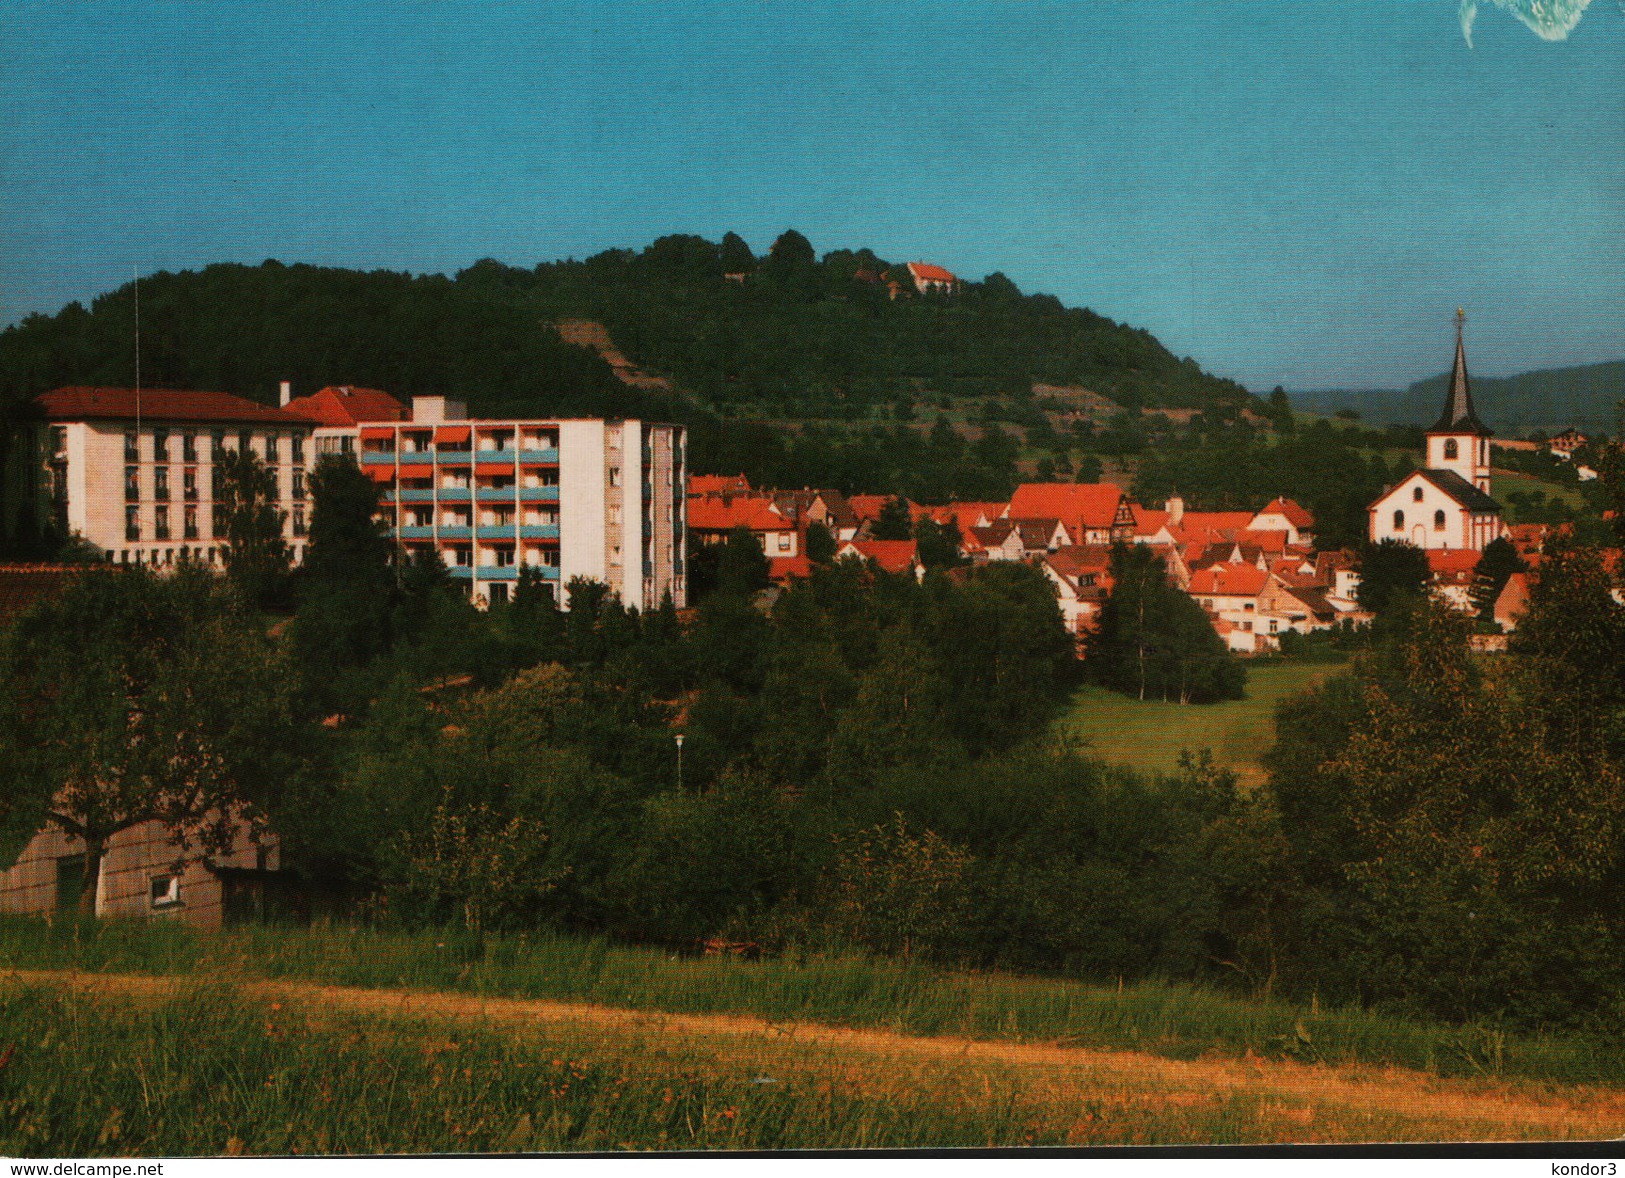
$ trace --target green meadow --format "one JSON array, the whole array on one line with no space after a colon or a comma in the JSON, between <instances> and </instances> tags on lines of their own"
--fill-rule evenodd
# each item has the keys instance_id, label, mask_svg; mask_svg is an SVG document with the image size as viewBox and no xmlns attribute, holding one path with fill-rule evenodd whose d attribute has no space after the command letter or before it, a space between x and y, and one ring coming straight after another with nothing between
<instances>
[{"instance_id":1,"label":"green meadow","mask_svg":"<svg viewBox=\"0 0 1625 1178\"><path fill-rule=\"evenodd\" d=\"M1334 664L1285 661L1262 661L1249 664L1245 699L1193 706L1133 699L1091 684L1080 689L1057 724L1057 731L1106 762L1150 773L1176 771L1182 751L1210 751L1215 762L1233 769L1245 785L1263 781L1262 757L1274 741L1274 713L1278 702L1310 688L1340 668Z\"/></svg>"}]
</instances>

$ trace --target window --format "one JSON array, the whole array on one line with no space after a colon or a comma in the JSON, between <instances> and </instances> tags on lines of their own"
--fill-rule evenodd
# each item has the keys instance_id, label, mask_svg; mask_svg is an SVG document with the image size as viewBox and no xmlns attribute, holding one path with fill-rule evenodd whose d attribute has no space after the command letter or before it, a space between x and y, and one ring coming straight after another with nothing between
<instances>
[{"instance_id":1,"label":"window","mask_svg":"<svg viewBox=\"0 0 1625 1178\"><path fill-rule=\"evenodd\" d=\"M189 504L184 509L183 535L185 539L194 540L199 539L197 506Z\"/></svg>"},{"instance_id":2,"label":"window","mask_svg":"<svg viewBox=\"0 0 1625 1178\"><path fill-rule=\"evenodd\" d=\"M218 500L222 498L224 485L223 470L221 466L216 465L211 468L211 497Z\"/></svg>"},{"instance_id":3,"label":"window","mask_svg":"<svg viewBox=\"0 0 1625 1178\"><path fill-rule=\"evenodd\" d=\"M291 494L293 499L302 501L305 497L305 473L303 468L295 467L292 473Z\"/></svg>"},{"instance_id":4,"label":"window","mask_svg":"<svg viewBox=\"0 0 1625 1178\"><path fill-rule=\"evenodd\" d=\"M177 906L180 902L180 877L176 875L167 875L151 878L149 892L151 908L161 908Z\"/></svg>"},{"instance_id":5,"label":"window","mask_svg":"<svg viewBox=\"0 0 1625 1178\"><path fill-rule=\"evenodd\" d=\"M155 499L166 500L170 497L169 470L168 466L157 466L154 472L154 487Z\"/></svg>"},{"instance_id":6,"label":"window","mask_svg":"<svg viewBox=\"0 0 1625 1178\"><path fill-rule=\"evenodd\" d=\"M293 507L292 516L292 528L294 536L301 536L305 535L305 508L301 505Z\"/></svg>"},{"instance_id":7,"label":"window","mask_svg":"<svg viewBox=\"0 0 1625 1178\"><path fill-rule=\"evenodd\" d=\"M1447 439L1444 444L1443 454L1446 461L1456 460L1459 456L1459 447L1455 438Z\"/></svg>"},{"instance_id":8,"label":"window","mask_svg":"<svg viewBox=\"0 0 1625 1178\"><path fill-rule=\"evenodd\" d=\"M137 466L126 466L125 471L125 497L127 501L134 501L139 499L139 471Z\"/></svg>"},{"instance_id":9,"label":"window","mask_svg":"<svg viewBox=\"0 0 1625 1178\"><path fill-rule=\"evenodd\" d=\"M141 537L139 507L129 505L126 509L126 524L125 529L126 539L130 541L139 541Z\"/></svg>"},{"instance_id":10,"label":"window","mask_svg":"<svg viewBox=\"0 0 1625 1178\"><path fill-rule=\"evenodd\" d=\"M182 462L192 463L197 461L196 435L189 432L182 435Z\"/></svg>"},{"instance_id":11,"label":"window","mask_svg":"<svg viewBox=\"0 0 1625 1178\"><path fill-rule=\"evenodd\" d=\"M1419 485L1413 488L1413 502L1421 502L1424 496L1424 489Z\"/></svg>"},{"instance_id":12,"label":"window","mask_svg":"<svg viewBox=\"0 0 1625 1178\"><path fill-rule=\"evenodd\" d=\"M224 538L227 530L227 512L225 506L217 503L213 506L211 515L212 535L216 538Z\"/></svg>"},{"instance_id":13,"label":"window","mask_svg":"<svg viewBox=\"0 0 1625 1178\"><path fill-rule=\"evenodd\" d=\"M1398 531L1402 531L1404 526L1404 514L1402 510L1396 510L1393 515L1393 530Z\"/></svg>"},{"instance_id":14,"label":"window","mask_svg":"<svg viewBox=\"0 0 1625 1178\"><path fill-rule=\"evenodd\" d=\"M251 451L252 433L249 431L240 431L238 438L238 449L239 453L247 454Z\"/></svg>"},{"instance_id":15,"label":"window","mask_svg":"<svg viewBox=\"0 0 1625 1178\"><path fill-rule=\"evenodd\" d=\"M222 460L226 452L226 434L222 431L217 431L212 434L211 454L213 460L217 462Z\"/></svg>"},{"instance_id":16,"label":"window","mask_svg":"<svg viewBox=\"0 0 1625 1178\"><path fill-rule=\"evenodd\" d=\"M608 485L613 488L621 486L621 472L619 467L610 467L608 471Z\"/></svg>"},{"instance_id":17,"label":"window","mask_svg":"<svg viewBox=\"0 0 1625 1178\"><path fill-rule=\"evenodd\" d=\"M1446 527L1446 513L1442 510L1435 511L1433 525L1435 531L1443 531Z\"/></svg>"},{"instance_id":18,"label":"window","mask_svg":"<svg viewBox=\"0 0 1625 1178\"><path fill-rule=\"evenodd\" d=\"M291 435L290 441L291 459L296 463L302 463L305 457L304 442L304 435L297 433Z\"/></svg>"},{"instance_id":19,"label":"window","mask_svg":"<svg viewBox=\"0 0 1625 1178\"><path fill-rule=\"evenodd\" d=\"M51 427L51 451L54 456L64 456L67 449L67 428L62 426Z\"/></svg>"},{"instance_id":20,"label":"window","mask_svg":"<svg viewBox=\"0 0 1625 1178\"><path fill-rule=\"evenodd\" d=\"M264 445L264 455L266 463L275 463L278 459L278 435L271 433L266 435Z\"/></svg>"},{"instance_id":21,"label":"window","mask_svg":"<svg viewBox=\"0 0 1625 1178\"><path fill-rule=\"evenodd\" d=\"M137 432L129 431L124 434L124 450L126 462L139 462L139 445Z\"/></svg>"},{"instance_id":22,"label":"window","mask_svg":"<svg viewBox=\"0 0 1625 1178\"><path fill-rule=\"evenodd\" d=\"M194 500L198 499L197 480L197 473L195 468L186 468L183 472L183 497L187 500Z\"/></svg>"},{"instance_id":23,"label":"window","mask_svg":"<svg viewBox=\"0 0 1625 1178\"><path fill-rule=\"evenodd\" d=\"M1278 632L1278 621L1275 619L1271 619L1269 623L1269 634L1275 634Z\"/></svg>"},{"instance_id":24,"label":"window","mask_svg":"<svg viewBox=\"0 0 1625 1178\"><path fill-rule=\"evenodd\" d=\"M515 562L515 556L513 548L498 548L491 551L493 559L493 565L500 568L513 566Z\"/></svg>"},{"instance_id":25,"label":"window","mask_svg":"<svg viewBox=\"0 0 1625 1178\"><path fill-rule=\"evenodd\" d=\"M793 538L790 534L784 533L779 533L777 539L777 547L779 552L784 553L790 552L793 546Z\"/></svg>"},{"instance_id":26,"label":"window","mask_svg":"<svg viewBox=\"0 0 1625 1178\"><path fill-rule=\"evenodd\" d=\"M167 461L169 456L168 451L168 430L158 429L153 432L153 459L157 462Z\"/></svg>"},{"instance_id":27,"label":"window","mask_svg":"<svg viewBox=\"0 0 1625 1178\"><path fill-rule=\"evenodd\" d=\"M488 586L489 599L492 604L508 602L509 597L509 586L505 583L496 583Z\"/></svg>"},{"instance_id":28,"label":"window","mask_svg":"<svg viewBox=\"0 0 1625 1178\"><path fill-rule=\"evenodd\" d=\"M155 509L155 539L160 540L166 540L170 539L169 520L169 510L167 505L158 505Z\"/></svg>"}]
</instances>

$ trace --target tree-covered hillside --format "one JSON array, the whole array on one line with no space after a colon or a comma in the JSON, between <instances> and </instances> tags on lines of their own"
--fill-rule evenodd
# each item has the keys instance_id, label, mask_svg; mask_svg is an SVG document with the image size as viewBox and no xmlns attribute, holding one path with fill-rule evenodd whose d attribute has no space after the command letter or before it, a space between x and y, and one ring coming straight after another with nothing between
<instances>
[{"instance_id":1,"label":"tree-covered hillside","mask_svg":"<svg viewBox=\"0 0 1625 1178\"><path fill-rule=\"evenodd\" d=\"M908 406L969 397L1027 400L1035 382L1088 387L1121 405L1202 409L1230 416L1254 403L1246 391L1170 354L1150 335L1041 295L1026 296L996 273L952 296L917 297L902 270L866 252L834 251L818 261L804 237L790 231L760 261L733 235L718 245L697 237L664 237L640 252L624 250L522 270L484 261L451 278L283 265L222 265L141 279L142 377L145 384L209 388L269 400L284 378L305 392L325 384L371 385L404 395L431 391L464 396L478 412L678 413L678 405L627 390L594 354L561 341L553 326L566 316L600 320L632 362L667 376L702 406L725 415L853 422ZM52 316L35 315L0 333L0 396L10 405L64 383L130 384L134 379L134 297L128 286ZM906 283L895 299L887 281L897 276Z\"/></svg>"}]
</instances>

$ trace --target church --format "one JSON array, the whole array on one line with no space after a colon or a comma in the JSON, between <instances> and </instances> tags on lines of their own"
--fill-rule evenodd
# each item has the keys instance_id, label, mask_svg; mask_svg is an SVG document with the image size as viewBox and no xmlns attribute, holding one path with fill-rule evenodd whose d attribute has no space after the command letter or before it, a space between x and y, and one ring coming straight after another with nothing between
<instances>
[{"instance_id":1,"label":"church","mask_svg":"<svg viewBox=\"0 0 1625 1178\"><path fill-rule=\"evenodd\" d=\"M1456 352L1442 415L1426 435L1425 465L1382 494L1369 508L1369 539L1374 543L1389 539L1406 542L1424 549L1482 550L1505 531L1498 504L1490 495L1490 431L1478 418L1472 400L1463 344L1464 314L1458 310Z\"/></svg>"}]
</instances>

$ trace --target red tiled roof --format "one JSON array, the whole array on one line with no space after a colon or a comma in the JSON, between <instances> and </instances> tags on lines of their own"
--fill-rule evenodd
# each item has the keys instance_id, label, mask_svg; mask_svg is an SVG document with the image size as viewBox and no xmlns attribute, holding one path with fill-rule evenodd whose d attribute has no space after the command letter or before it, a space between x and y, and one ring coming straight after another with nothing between
<instances>
[{"instance_id":1,"label":"red tiled roof","mask_svg":"<svg viewBox=\"0 0 1625 1178\"><path fill-rule=\"evenodd\" d=\"M315 393L290 400L286 410L313 417L326 427L349 427L365 422L389 422L410 420L410 412L406 405L388 393L376 389L347 386L327 386Z\"/></svg>"},{"instance_id":2,"label":"red tiled roof","mask_svg":"<svg viewBox=\"0 0 1625 1178\"><path fill-rule=\"evenodd\" d=\"M749 493L752 489L748 480L743 474L733 476L715 475L690 475L688 482L688 494L693 495L720 494L724 493L739 494Z\"/></svg>"},{"instance_id":3,"label":"red tiled roof","mask_svg":"<svg viewBox=\"0 0 1625 1178\"><path fill-rule=\"evenodd\" d=\"M763 497L746 496L730 498L711 496L699 496L688 499L688 526L693 530L725 532L741 526L757 532L794 530L794 525L772 509L771 500Z\"/></svg>"},{"instance_id":4,"label":"red tiled roof","mask_svg":"<svg viewBox=\"0 0 1625 1178\"><path fill-rule=\"evenodd\" d=\"M146 420L176 422L270 423L292 426L320 424L314 416L265 405L227 393L153 389L141 389L139 393L139 416ZM50 421L133 420L137 417L138 395L135 389L71 386L56 389L38 396L34 402Z\"/></svg>"},{"instance_id":5,"label":"red tiled roof","mask_svg":"<svg viewBox=\"0 0 1625 1178\"><path fill-rule=\"evenodd\" d=\"M1471 549L1426 549L1425 554L1429 568L1436 577L1449 578L1460 580L1470 576L1476 568L1481 555L1478 551Z\"/></svg>"},{"instance_id":6,"label":"red tiled roof","mask_svg":"<svg viewBox=\"0 0 1625 1178\"><path fill-rule=\"evenodd\" d=\"M873 560L884 572L897 573L913 570L917 560L917 541L869 541L850 541L840 550L844 556L854 552L868 560Z\"/></svg>"},{"instance_id":7,"label":"red tiled roof","mask_svg":"<svg viewBox=\"0 0 1625 1178\"><path fill-rule=\"evenodd\" d=\"M944 505L914 505L912 511L915 519L928 518L939 525L954 522L962 534L976 526L979 518L985 517L990 523L1000 517L1007 504L995 502L951 502Z\"/></svg>"},{"instance_id":8,"label":"red tiled roof","mask_svg":"<svg viewBox=\"0 0 1625 1178\"><path fill-rule=\"evenodd\" d=\"M1267 554L1274 556L1285 554L1289 532L1278 530L1244 530L1237 535L1236 539L1241 543L1257 547Z\"/></svg>"},{"instance_id":9,"label":"red tiled roof","mask_svg":"<svg viewBox=\"0 0 1625 1178\"><path fill-rule=\"evenodd\" d=\"M1168 523L1171 514L1165 510L1148 509L1132 502L1130 506L1135 520L1135 534L1143 536L1154 535Z\"/></svg>"},{"instance_id":10,"label":"red tiled roof","mask_svg":"<svg viewBox=\"0 0 1625 1178\"><path fill-rule=\"evenodd\" d=\"M1270 574L1250 564L1222 564L1198 571L1192 574L1187 592L1193 596L1256 596L1263 588Z\"/></svg>"},{"instance_id":11,"label":"red tiled roof","mask_svg":"<svg viewBox=\"0 0 1625 1178\"><path fill-rule=\"evenodd\" d=\"M793 557L774 557L769 559L769 578L776 583L785 583L792 579L806 579L812 576L812 564L807 555L803 553Z\"/></svg>"},{"instance_id":12,"label":"red tiled roof","mask_svg":"<svg viewBox=\"0 0 1625 1178\"><path fill-rule=\"evenodd\" d=\"M1282 514L1296 529L1313 528L1314 520L1313 514L1291 499L1278 497L1270 502L1259 514Z\"/></svg>"},{"instance_id":13,"label":"red tiled roof","mask_svg":"<svg viewBox=\"0 0 1625 1178\"><path fill-rule=\"evenodd\" d=\"M878 518L881 512L892 496L856 494L847 497L847 502L860 521L869 522Z\"/></svg>"},{"instance_id":14,"label":"red tiled roof","mask_svg":"<svg viewBox=\"0 0 1625 1178\"><path fill-rule=\"evenodd\" d=\"M954 283L958 281L955 275L943 267L932 264L920 262L911 262L906 265L910 273L916 280L921 281Z\"/></svg>"},{"instance_id":15,"label":"red tiled roof","mask_svg":"<svg viewBox=\"0 0 1625 1178\"><path fill-rule=\"evenodd\" d=\"M1085 484L1071 483L1029 483L1019 485L1011 499L1008 516L1011 520L1034 519L1058 519L1069 525L1080 525L1084 528L1107 529L1113 526L1123 496L1120 488L1110 483Z\"/></svg>"},{"instance_id":16,"label":"red tiled roof","mask_svg":"<svg viewBox=\"0 0 1625 1178\"><path fill-rule=\"evenodd\" d=\"M1212 534L1225 534L1222 538L1234 538L1234 534L1249 529L1254 514L1247 512L1205 512L1185 511L1178 527L1179 531L1190 541L1208 542L1207 537Z\"/></svg>"}]
</instances>

